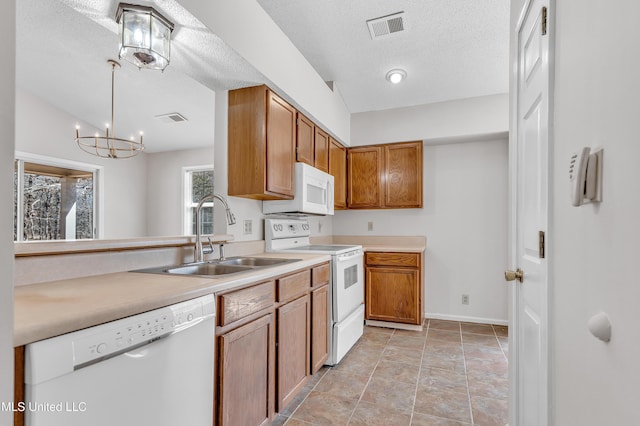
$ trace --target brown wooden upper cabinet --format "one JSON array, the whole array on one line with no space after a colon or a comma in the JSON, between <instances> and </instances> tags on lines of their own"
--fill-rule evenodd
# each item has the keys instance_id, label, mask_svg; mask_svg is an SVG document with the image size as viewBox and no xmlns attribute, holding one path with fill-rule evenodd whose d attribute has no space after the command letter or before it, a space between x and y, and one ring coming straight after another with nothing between
<instances>
[{"instance_id":1,"label":"brown wooden upper cabinet","mask_svg":"<svg viewBox=\"0 0 640 426\"><path fill-rule=\"evenodd\" d=\"M296 161L305 163L314 166L314 159L315 155L314 148L315 127L314 123L305 116L298 112L297 115L297 126L296 149Z\"/></svg>"},{"instance_id":2,"label":"brown wooden upper cabinet","mask_svg":"<svg viewBox=\"0 0 640 426\"><path fill-rule=\"evenodd\" d=\"M385 158L385 177L384 181L385 189L385 199L384 204L386 208L422 208L422 182L423 178L422 169L422 141L415 142L392 144L384 146Z\"/></svg>"},{"instance_id":3,"label":"brown wooden upper cabinet","mask_svg":"<svg viewBox=\"0 0 640 426\"><path fill-rule=\"evenodd\" d=\"M422 208L422 141L399 143L349 148L348 159L348 208L357 209L396 208Z\"/></svg>"},{"instance_id":4,"label":"brown wooden upper cabinet","mask_svg":"<svg viewBox=\"0 0 640 426\"><path fill-rule=\"evenodd\" d=\"M318 169L328 173L329 171L329 135L317 126L315 129L314 147L315 153L315 161L314 166Z\"/></svg>"},{"instance_id":5,"label":"brown wooden upper cabinet","mask_svg":"<svg viewBox=\"0 0 640 426\"><path fill-rule=\"evenodd\" d=\"M297 117L296 157L296 161L306 163L323 171L328 173L329 167L329 135L304 115L298 112Z\"/></svg>"},{"instance_id":6,"label":"brown wooden upper cabinet","mask_svg":"<svg viewBox=\"0 0 640 426\"><path fill-rule=\"evenodd\" d=\"M346 198L347 200L347 149L338 142L332 138L330 138L329 151L329 172L334 178L334 209L346 209L347 205Z\"/></svg>"},{"instance_id":7,"label":"brown wooden upper cabinet","mask_svg":"<svg viewBox=\"0 0 640 426\"><path fill-rule=\"evenodd\" d=\"M262 200L293 198L294 186L294 172L296 137L296 110L264 85L229 91L228 134L228 195Z\"/></svg>"},{"instance_id":8,"label":"brown wooden upper cabinet","mask_svg":"<svg viewBox=\"0 0 640 426\"><path fill-rule=\"evenodd\" d=\"M348 153L348 208L382 208L383 204L383 172L384 165L383 156L384 152L381 146L366 146L368 147L349 148Z\"/></svg>"}]
</instances>

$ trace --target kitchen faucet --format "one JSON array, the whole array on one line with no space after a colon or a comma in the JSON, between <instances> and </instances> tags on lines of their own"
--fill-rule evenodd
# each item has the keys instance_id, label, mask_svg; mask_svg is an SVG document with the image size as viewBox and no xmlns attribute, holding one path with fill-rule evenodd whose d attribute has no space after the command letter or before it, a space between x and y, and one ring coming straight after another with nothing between
<instances>
[{"instance_id":1,"label":"kitchen faucet","mask_svg":"<svg viewBox=\"0 0 640 426\"><path fill-rule=\"evenodd\" d=\"M210 240L209 238L209 246L206 250L203 248L201 240L201 210L205 202L209 201L213 202L215 207L215 199L218 199L225 206L227 222L230 225L236 224L236 220L234 215L230 209L227 200L222 196L218 194L210 194L201 198L198 203L196 209L196 238L194 256L194 262L203 262L205 251L208 254L214 251ZM222 244L221 242L221 257L223 257Z\"/></svg>"}]
</instances>

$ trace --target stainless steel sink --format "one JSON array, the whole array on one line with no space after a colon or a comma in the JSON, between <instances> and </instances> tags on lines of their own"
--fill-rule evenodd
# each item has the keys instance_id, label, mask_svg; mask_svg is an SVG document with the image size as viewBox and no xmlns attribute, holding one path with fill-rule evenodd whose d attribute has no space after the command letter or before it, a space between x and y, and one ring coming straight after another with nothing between
<instances>
[{"instance_id":1,"label":"stainless steel sink","mask_svg":"<svg viewBox=\"0 0 640 426\"><path fill-rule=\"evenodd\" d=\"M270 266L288 263L298 260L298 259L265 258L254 257L235 257L231 258L216 262L220 265L238 265L255 267L259 267Z\"/></svg>"},{"instance_id":2,"label":"stainless steel sink","mask_svg":"<svg viewBox=\"0 0 640 426\"><path fill-rule=\"evenodd\" d=\"M253 268L247 266L231 265L227 265L212 263L199 263L197 264L192 264L166 269L166 273L172 274L189 275L226 275L253 269Z\"/></svg>"},{"instance_id":3,"label":"stainless steel sink","mask_svg":"<svg viewBox=\"0 0 640 426\"><path fill-rule=\"evenodd\" d=\"M235 257L222 260L218 260L161 267L136 270L131 272L137 272L161 274L195 276L206 277L227 276L232 274L284 264L301 260L299 259L265 258L256 257Z\"/></svg>"}]
</instances>

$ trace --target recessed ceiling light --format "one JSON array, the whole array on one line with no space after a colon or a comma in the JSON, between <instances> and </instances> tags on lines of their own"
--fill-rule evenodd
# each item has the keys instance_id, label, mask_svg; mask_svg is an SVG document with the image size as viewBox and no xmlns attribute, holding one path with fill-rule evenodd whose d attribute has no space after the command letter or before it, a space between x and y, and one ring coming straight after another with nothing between
<instances>
[{"instance_id":1,"label":"recessed ceiling light","mask_svg":"<svg viewBox=\"0 0 640 426\"><path fill-rule=\"evenodd\" d=\"M393 69L386 74L386 79L390 82L394 84L397 84L401 82L407 76L406 71L405 71L401 69Z\"/></svg>"}]
</instances>

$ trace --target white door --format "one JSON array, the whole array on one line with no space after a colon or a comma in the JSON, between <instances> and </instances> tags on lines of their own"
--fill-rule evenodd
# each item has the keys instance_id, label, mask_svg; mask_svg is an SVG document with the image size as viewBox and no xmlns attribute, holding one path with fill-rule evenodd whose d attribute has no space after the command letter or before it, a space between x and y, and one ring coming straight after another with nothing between
<instances>
[{"instance_id":1,"label":"white door","mask_svg":"<svg viewBox=\"0 0 640 426\"><path fill-rule=\"evenodd\" d=\"M550 111L550 38L548 24L548 13L550 0L527 0L517 27L517 52L516 139L512 159L511 178L514 183L512 249L513 268L523 272L522 283L511 274L514 298L512 325L512 346L515 350L511 352L511 389L514 396L512 400L511 423L520 426L543 426L548 424L548 320L547 262L541 242L547 234L548 204L548 156Z\"/></svg>"}]
</instances>

